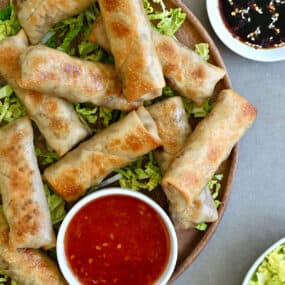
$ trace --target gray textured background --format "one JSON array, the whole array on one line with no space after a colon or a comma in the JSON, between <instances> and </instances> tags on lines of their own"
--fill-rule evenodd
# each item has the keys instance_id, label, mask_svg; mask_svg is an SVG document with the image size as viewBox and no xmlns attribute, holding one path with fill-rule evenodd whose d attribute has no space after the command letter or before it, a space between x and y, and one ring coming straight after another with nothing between
<instances>
[{"instance_id":1,"label":"gray textured background","mask_svg":"<svg viewBox=\"0 0 285 285\"><path fill-rule=\"evenodd\" d=\"M259 63L245 59L235 54L225 47L215 35L209 24L204 0L183 0L201 21L210 33L222 54L235 90L250 100L258 108L258 116L254 125L241 141L238 167L230 200L221 223L213 237L197 259L190 267L173 285L237 285L241 283L248 269L255 259L271 244L285 235L285 111L285 61L277 63Z\"/></svg>"}]
</instances>

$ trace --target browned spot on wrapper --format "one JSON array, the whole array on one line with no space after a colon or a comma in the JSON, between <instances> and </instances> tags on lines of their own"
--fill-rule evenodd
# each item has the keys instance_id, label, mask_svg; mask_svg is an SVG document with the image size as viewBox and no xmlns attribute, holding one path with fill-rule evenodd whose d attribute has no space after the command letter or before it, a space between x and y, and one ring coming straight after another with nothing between
<instances>
[{"instance_id":1,"label":"browned spot on wrapper","mask_svg":"<svg viewBox=\"0 0 285 285\"><path fill-rule=\"evenodd\" d=\"M115 35L117 37L128 37L126 36L130 35L131 31L129 27L123 23L119 22L113 22L111 23L110 24L110 28L114 36Z\"/></svg>"}]
</instances>

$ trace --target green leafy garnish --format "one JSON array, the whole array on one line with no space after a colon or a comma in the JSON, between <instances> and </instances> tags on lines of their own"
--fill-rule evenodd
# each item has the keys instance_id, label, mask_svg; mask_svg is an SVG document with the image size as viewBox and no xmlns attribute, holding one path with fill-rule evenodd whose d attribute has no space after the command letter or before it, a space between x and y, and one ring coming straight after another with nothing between
<instances>
[{"instance_id":1,"label":"green leafy garnish","mask_svg":"<svg viewBox=\"0 0 285 285\"><path fill-rule=\"evenodd\" d=\"M218 198L221 187L221 183L220 182L223 178L223 174L217 174L209 181L208 185L207 185L210 191L214 201L217 208L221 205L221 201ZM198 224L195 228L200 231L204 231L208 228L208 224L203 222L203 223Z\"/></svg>"},{"instance_id":2,"label":"green leafy garnish","mask_svg":"<svg viewBox=\"0 0 285 285\"><path fill-rule=\"evenodd\" d=\"M44 187L47 200L50 212L53 225L56 225L60 223L64 218L66 214L65 203L64 199L57 194L50 190L48 186L45 183Z\"/></svg>"},{"instance_id":3,"label":"green leafy garnish","mask_svg":"<svg viewBox=\"0 0 285 285\"><path fill-rule=\"evenodd\" d=\"M88 41L88 37L91 31L92 25L93 23L100 13L99 9L96 3L94 3L85 10L78 15L58 23L52 27L47 35L43 38L42 43L52 48L55 48L66 53L70 55L75 55L83 59L93 61L99 61L107 63L114 63L113 57L109 55L99 46Z\"/></svg>"},{"instance_id":4,"label":"green leafy garnish","mask_svg":"<svg viewBox=\"0 0 285 285\"><path fill-rule=\"evenodd\" d=\"M135 190L145 189L151 191L156 188L159 184L162 178L160 170L152 152L148 154L143 156L136 161L123 168L117 169L116 168L115 172L121 174L122 177L119 181L120 186L123 188L127 188Z\"/></svg>"},{"instance_id":5,"label":"green leafy garnish","mask_svg":"<svg viewBox=\"0 0 285 285\"><path fill-rule=\"evenodd\" d=\"M75 111L86 121L91 124L95 124L97 120L98 116L98 108L100 108L91 104L79 103L74 105Z\"/></svg>"},{"instance_id":6,"label":"green leafy garnish","mask_svg":"<svg viewBox=\"0 0 285 285\"><path fill-rule=\"evenodd\" d=\"M285 283L285 244L282 244L275 249L270 253L269 253L258 267L248 285L284 285Z\"/></svg>"},{"instance_id":7,"label":"green leafy garnish","mask_svg":"<svg viewBox=\"0 0 285 285\"><path fill-rule=\"evenodd\" d=\"M153 3L159 4L161 11L155 11L150 2L150 0L144 0L144 7L148 17L150 21L153 21L153 23L156 29L161 33L169 36L173 36L177 30L178 30L185 20L187 15L183 12L182 12L181 8L176 8L167 10L167 9L163 1L164 0L152 0Z\"/></svg>"},{"instance_id":8,"label":"green leafy garnish","mask_svg":"<svg viewBox=\"0 0 285 285\"><path fill-rule=\"evenodd\" d=\"M200 43L195 45L195 51L204 61L208 61L210 57L209 53L210 55L209 44L207 43Z\"/></svg>"},{"instance_id":9,"label":"green leafy garnish","mask_svg":"<svg viewBox=\"0 0 285 285\"><path fill-rule=\"evenodd\" d=\"M15 12L12 0L10 1L10 5L0 10L0 41L6 38L7 37L15 35L21 28Z\"/></svg>"},{"instance_id":10,"label":"green leafy garnish","mask_svg":"<svg viewBox=\"0 0 285 285\"><path fill-rule=\"evenodd\" d=\"M9 123L25 115L26 115L26 111L24 107L19 100L15 95L12 89L8 84L0 89L0 124L7 123Z\"/></svg>"},{"instance_id":11,"label":"green leafy garnish","mask_svg":"<svg viewBox=\"0 0 285 285\"><path fill-rule=\"evenodd\" d=\"M195 117L193 118L202 118L206 117L208 113L212 110L214 106L214 102L213 102L209 99L203 102L201 106L197 106L194 102L187 98L183 98L184 107L187 115L190 117L191 115Z\"/></svg>"},{"instance_id":12,"label":"green leafy garnish","mask_svg":"<svg viewBox=\"0 0 285 285\"><path fill-rule=\"evenodd\" d=\"M5 271L3 270L1 270L0 273L0 285L4 285L8 284L13 285L17 285L17 282L13 280L10 280L10 283L8 283L10 278L9 277Z\"/></svg>"},{"instance_id":13,"label":"green leafy garnish","mask_svg":"<svg viewBox=\"0 0 285 285\"><path fill-rule=\"evenodd\" d=\"M57 162L60 158L57 153L50 148L51 147L46 146L47 150L45 152L40 149L39 147L35 147L36 157L37 155L38 160L40 165L44 166Z\"/></svg>"},{"instance_id":14,"label":"green leafy garnish","mask_svg":"<svg viewBox=\"0 0 285 285\"><path fill-rule=\"evenodd\" d=\"M212 196L214 200L215 204L217 208L221 205L221 203L218 199L219 193L221 188L221 184L220 182L223 178L223 174L216 174L208 184L208 187L212 194Z\"/></svg>"}]
</instances>

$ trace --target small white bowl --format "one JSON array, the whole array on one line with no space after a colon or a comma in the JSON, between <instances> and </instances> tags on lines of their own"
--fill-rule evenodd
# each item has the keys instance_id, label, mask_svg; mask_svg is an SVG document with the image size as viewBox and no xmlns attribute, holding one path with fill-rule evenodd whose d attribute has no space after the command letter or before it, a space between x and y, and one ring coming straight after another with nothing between
<instances>
[{"instance_id":1,"label":"small white bowl","mask_svg":"<svg viewBox=\"0 0 285 285\"><path fill-rule=\"evenodd\" d=\"M171 221L163 209L155 202L149 198L145 195L131 190L119 188L107 188L91 194L87 196L74 205L72 209L68 213L60 227L57 239L57 255L59 266L65 278L69 284L75 285L79 285L81 284L73 273L69 266L65 253L64 246L64 240L66 231L68 226L72 219L79 210L87 204L95 199L107 196L114 195L123 195L135 198L140 200L144 202L153 208L160 216L166 227L168 231L170 243L170 255L165 270L162 274L160 278L156 281L155 285L165 285L170 278L175 268L176 263L177 259L178 245L176 233L173 225Z\"/></svg>"},{"instance_id":2,"label":"small white bowl","mask_svg":"<svg viewBox=\"0 0 285 285\"><path fill-rule=\"evenodd\" d=\"M280 61L285 59L285 46L276 48L262 49L257 49L246 44L235 38L226 26L223 20L219 7L219 0L207 0L207 11L210 22L215 32L222 42L230 49L234 52L246 58L257 61L265 62L269 62Z\"/></svg>"},{"instance_id":3,"label":"small white bowl","mask_svg":"<svg viewBox=\"0 0 285 285\"><path fill-rule=\"evenodd\" d=\"M285 238L282 238L276 242L271 246L263 253L258 257L258 258L253 264L250 268L245 277L243 281L242 285L248 285L255 272L259 266L263 261L265 257L269 254L276 248L285 243Z\"/></svg>"}]
</instances>

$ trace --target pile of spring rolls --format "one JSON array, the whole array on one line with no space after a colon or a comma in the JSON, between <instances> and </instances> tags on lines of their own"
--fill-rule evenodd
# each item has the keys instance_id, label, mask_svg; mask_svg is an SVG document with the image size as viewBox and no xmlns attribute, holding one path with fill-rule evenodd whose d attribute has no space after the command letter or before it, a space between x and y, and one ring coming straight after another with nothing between
<instances>
[{"instance_id":1,"label":"pile of spring rolls","mask_svg":"<svg viewBox=\"0 0 285 285\"><path fill-rule=\"evenodd\" d=\"M95 21L89 40L100 45L114 56L115 65L85 61L39 44L52 25L79 13L94 1L15 0L14 4L22 29L18 34L0 41L0 74L10 85L26 109L28 115L0 128L0 186L4 210L0 214L0 265L20 284L65 284L55 264L40 252L39 248L49 249L55 245L55 237L34 148L34 136L31 120L35 123L49 145L57 152L61 159L44 170L43 176L47 183L68 202L77 201L91 187L97 185L116 169L124 166L153 150L163 174L161 185L169 203L169 211L176 228L188 229L202 222L212 222L218 219L217 209L207 185L221 164L229 155L232 149L256 118L256 110L246 99L231 90L224 90L218 95L214 108L193 130L187 117L181 96L176 96L160 101L145 108L142 102L160 97L166 82L180 95L200 104L212 96L216 85L225 75L224 70L201 59L196 53L173 38L161 34L152 28L145 14L142 1L132 0L98 0L102 15ZM71 106L76 102L85 102L129 112L125 117L90 138L90 130Z\"/></svg>"}]
</instances>

